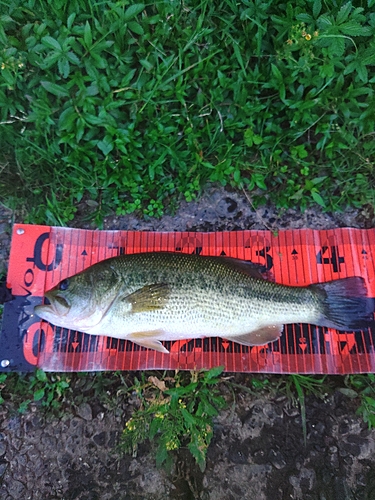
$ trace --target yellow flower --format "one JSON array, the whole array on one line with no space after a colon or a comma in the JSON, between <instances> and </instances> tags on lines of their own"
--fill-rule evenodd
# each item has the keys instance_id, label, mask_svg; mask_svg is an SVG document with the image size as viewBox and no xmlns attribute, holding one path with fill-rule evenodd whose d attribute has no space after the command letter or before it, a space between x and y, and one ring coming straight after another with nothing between
<instances>
[{"instance_id":1,"label":"yellow flower","mask_svg":"<svg viewBox=\"0 0 375 500\"><path fill-rule=\"evenodd\" d=\"M293 43L294 42L290 39L289 39L285 42L289 45L292 45Z\"/></svg>"},{"instance_id":2,"label":"yellow flower","mask_svg":"<svg viewBox=\"0 0 375 500\"><path fill-rule=\"evenodd\" d=\"M6 68L6 66L4 62L1 64L1 68L2 70Z\"/></svg>"},{"instance_id":3,"label":"yellow flower","mask_svg":"<svg viewBox=\"0 0 375 500\"><path fill-rule=\"evenodd\" d=\"M309 34L307 34L304 36L307 41L311 40L312 36Z\"/></svg>"},{"instance_id":4,"label":"yellow flower","mask_svg":"<svg viewBox=\"0 0 375 500\"><path fill-rule=\"evenodd\" d=\"M130 419L126 422L126 426L127 430L132 431L136 428L134 427L136 427L134 422L132 418Z\"/></svg>"}]
</instances>

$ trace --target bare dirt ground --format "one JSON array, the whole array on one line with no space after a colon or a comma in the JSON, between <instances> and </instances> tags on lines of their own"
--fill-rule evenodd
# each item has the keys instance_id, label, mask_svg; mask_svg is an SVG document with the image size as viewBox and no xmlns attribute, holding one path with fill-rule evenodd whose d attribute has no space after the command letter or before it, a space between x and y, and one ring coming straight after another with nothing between
<instances>
[{"instance_id":1,"label":"bare dirt ground","mask_svg":"<svg viewBox=\"0 0 375 500\"><path fill-rule=\"evenodd\" d=\"M17 405L9 397L0 407L0 500L162 500L166 499L201 500L375 500L375 430L369 431L357 412L358 400L347 397L340 389L345 386L343 377L329 377L331 389L323 397L306 396L307 439L304 445L300 409L286 395L285 390L263 391L229 390L227 384L221 389L229 404L215 421L214 437L209 449L206 470L202 473L185 448L177 454L171 473L156 468L154 454L149 444L141 445L137 457L117 455L116 446L121 432L134 407L131 399L118 395L119 383L103 386L106 398L98 397L98 391L92 391L93 374L82 378L72 375L73 393L57 413L45 413L38 404L31 404L27 412L20 415ZM316 228L352 227L365 228L375 227L373 209L348 210L340 214L328 214L315 209L302 213L292 210L282 212L270 207L254 210L244 194L211 188L196 202L182 204L174 216L145 220L132 216L106 218L104 229L154 230L159 231L212 231L253 229ZM0 206L0 268L6 268L10 245L12 214ZM90 227L84 220L89 208L82 203L73 227ZM237 374L230 380L247 388L251 387L252 375ZM283 385L282 377L272 376L272 382ZM259 382L267 380L267 376L257 375Z\"/></svg>"}]
</instances>

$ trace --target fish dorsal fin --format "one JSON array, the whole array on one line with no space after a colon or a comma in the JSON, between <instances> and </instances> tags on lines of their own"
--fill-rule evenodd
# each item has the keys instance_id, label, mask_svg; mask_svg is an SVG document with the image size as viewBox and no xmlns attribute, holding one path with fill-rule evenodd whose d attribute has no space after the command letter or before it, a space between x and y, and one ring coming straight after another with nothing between
<instances>
[{"instance_id":1,"label":"fish dorsal fin","mask_svg":"<svg viewBox=\"0 0 375 500\"><path fill-rule=\"evenodd\" d=\"M161 343L158 339L164 332L161 330L154 330L156 331L138 332L134 332L126 337L126 339L131 341L134 343L146 348L155 350L159 352L166 353L170 353Z\"/></svg>"},{"instance_id":2,"label":"fish dorsal fin","mask_svg":"<svg viewBox=\"0 0 375 500\"><path fill-rule=\"evenodd\" d=\"M252 261L241 260L229 257L219 257L221 262L222 261L230 267L236 270L243 272L248 275L256 279L265 279L264 274L266 270L265 266L251 262Z\"/></svg>"},{"instance_id":3,"label":"fish dorsal fin","mask_svg":"<svg viewBox=\"0 0 375 500\"><path fill-rule=\"evenodd\" d=\"M132 307L131 312L133 313L146 312L151 310L160 309L164 307L170 294L170 286L165 283L158 283L156 284L146 285L132 293L120 299L129 302Z\"/></svg>"},{"instance_id":4,"label":"fish dorsal fin","mask_svg":"<svg viewBox=\"0 0 375 500\"><path fill-rule=\"evenodd\" d=\"M283 325L270 325L258 329L243 335L238 336L234 336L228 339L241 344L249 346L265 345L276 340L280 337L283 330Z\"/></svg>"}]
</instances>

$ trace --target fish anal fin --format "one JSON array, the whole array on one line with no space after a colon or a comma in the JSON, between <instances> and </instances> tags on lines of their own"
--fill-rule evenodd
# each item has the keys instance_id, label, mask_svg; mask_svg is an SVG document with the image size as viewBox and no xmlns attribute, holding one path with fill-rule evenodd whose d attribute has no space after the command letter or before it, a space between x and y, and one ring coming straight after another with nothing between
<instances>
[{"instance_id":1,"label":"fish anal fin","mask_svg":"<svg viewBox=\"0 0 375 500\"><path fill-rule=\"evenodd\" d=\"M155 331L139 332L135 332L127 336L126 339L131 341L134 343L146 348L156 350L156 351L168 354L169 352L161 343L158 339L163 333L162 330L153 330Z\"/></svg>"},{"instance_id":2,"label":"fish anal fin","mask_svg":"<svg viewBox=\"0 0 375 500\"><path fill-rule=\"evenodd\" d=\"M164 307L170 294L170 286L165 283L158 283L156 284L146 285L132 293L120 299L130 303L132 308L131 311L133 313L146 312L151 310L160 309Z\"/></svg>"},{"instance_id":3,"label":"fish anal fin","mask_svg":"<svg viewBox=\"0 0 375 500\"><path fill-rule=\"evenodd\" d=\"M269 325L258 329L243 335L238 336L234 336L229 339L240 344L250 346L264 345L279 339L282 333L283 329L283 325Z\"/></svg>"}]
</instances>

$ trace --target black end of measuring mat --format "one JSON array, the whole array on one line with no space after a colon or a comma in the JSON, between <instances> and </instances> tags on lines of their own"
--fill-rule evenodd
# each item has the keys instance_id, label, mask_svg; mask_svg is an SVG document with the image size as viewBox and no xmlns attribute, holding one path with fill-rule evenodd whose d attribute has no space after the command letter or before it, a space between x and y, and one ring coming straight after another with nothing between
<instances>
[{"instance_id":1,"label":"black end of measuring mat","mask_svg":"<svg viewBox=\"0 0 375 500\"><path fill-rule=\"evenodd\" d=\"M22 296L16 296L4 304L3 316L0 333L0 372L27 372L34 371L36 366L28 362L25 357L23 347L23 338L26 334L29 323L36 320L25 314L25 304L28 300L28 297ZM34 349L37 354L37 345Z\"/></svg>"}]
</instances>

